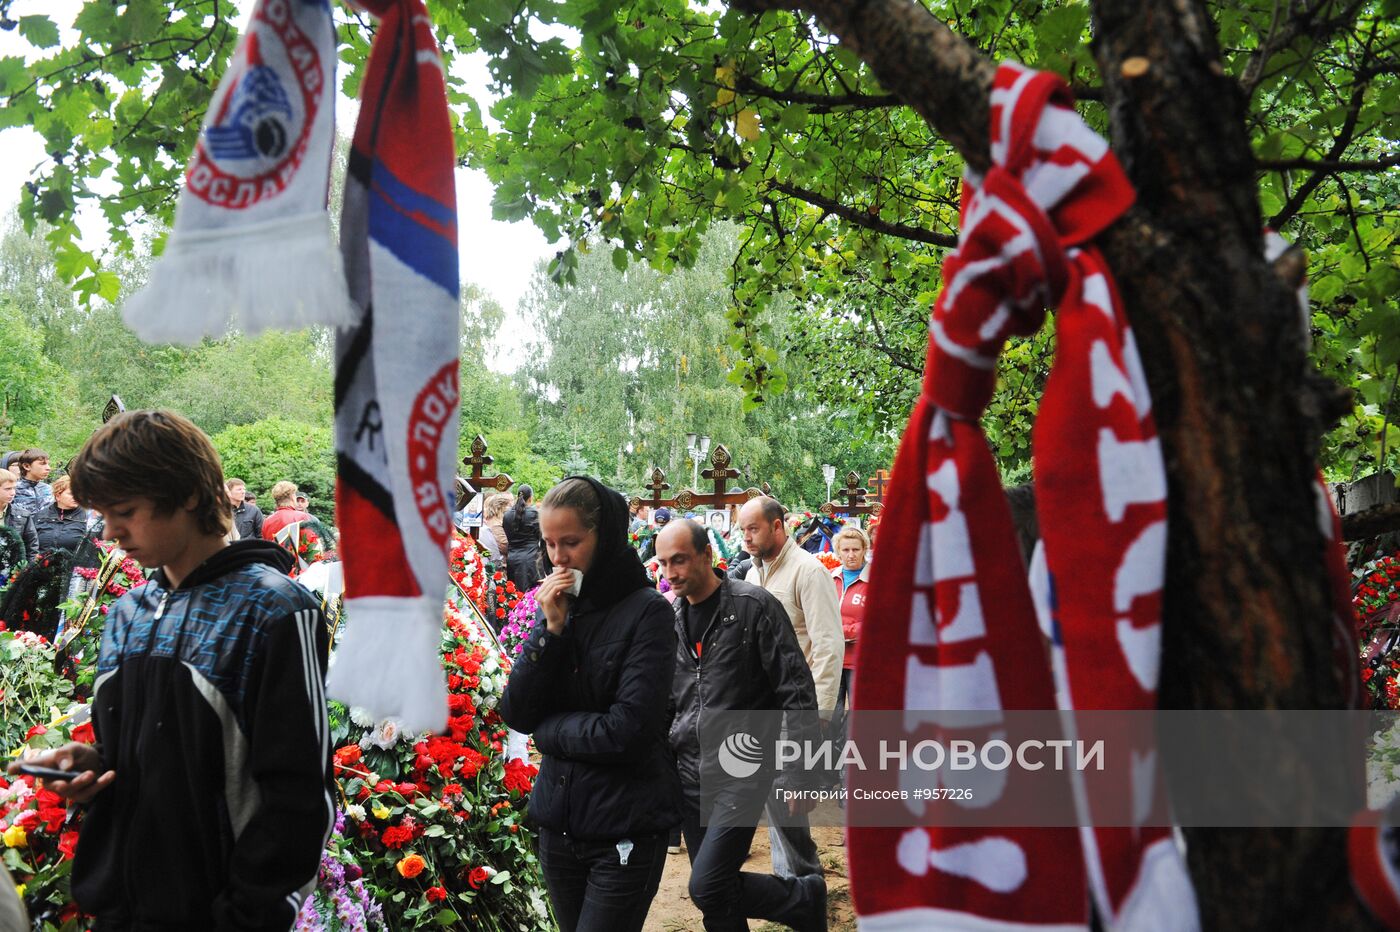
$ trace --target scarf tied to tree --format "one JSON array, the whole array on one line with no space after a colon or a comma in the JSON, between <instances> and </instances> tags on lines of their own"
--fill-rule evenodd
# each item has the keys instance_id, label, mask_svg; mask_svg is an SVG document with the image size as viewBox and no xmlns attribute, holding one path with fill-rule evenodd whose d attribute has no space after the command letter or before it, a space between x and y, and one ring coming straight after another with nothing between
<instances>
[{"instance_id":1,"label":"scarf tied to tree","mask_svg":"<svg viewBox=\"0 0 1400 932\"><path fill-rule=\"evenodd\" d=\"M984 178L965 177L958 248L943 264L943 290L933 309L924 386L898 451L857 665L856 708L904 710L910 741L938 736L940 710L975 710L994 723L1004 710L1078 709L1155 710L1166 539L1166 481L1145 378L1111 272L1091 241L1132 205L1135 194L1108 146L1075 112L1069 90L1057 76L1006 63L997 70L991 97L991 167ZM1170 828L1150 733L1135 748L1109 747L1107 774L1133 772L1130 793L1145 822L1134 827L1062 828L953 827L936 825L937 807L908 803L931 824L910 828L850 828L852 886L863 928L1087 929L1090 896L1106 929L1190 930L1199 927L1193 890ZM1057 354L1035 424L1033 456L1052 654L1048 665L1032 596L998 472L978 422L995 388L997 358L1007 337L1034 333L1050 305L1057 306ZM977 807L1038 793L1013 767L994 788L977 793ZM1094 825L1095 773L1089 770L1074 791L1083 825Z\"/></svg>"},{"instance_id":2,"label":"scarf tied to tree","mask_svg":"<svg viewBox=\"0 0 1400 932\"><path fill-rule=\"evenodd\" d=\"M328 677L328 694L346 703L367 708L376 718L394 717L411 733L443 729L447 716L446 685L439 658L442 600L449 583L448 556L453 528L450 509L458 446L459 281L452 121L447 105L443 62L422 0L368 0L357 4L380 19L362 87L362 103L350 158L341 227L342 251L358 322L338 331L336 342L335 427L337 452L337 514L344 544L347 625Z\"/></svg>"},{"instance_id":3,"label":"scarf tied to tree","mask_svg":"<svg viewBox=\"0 0 1400 932\"><path fill-rule=\"evenodd\" d=\"M339 253L331 246L326 205L334 121L336 34L328 0L259 0L211 107L189 167L172 238L147 290L127 305L128 320L144 339L193 341L236 324L249 334L269 325L292 329L314 323L343 325L336 336L335 414L337 461L337 514L345 572L347 625L326 684L331 695L417 733L443 728L447 717L446 684L438 657L442 597L449 583L450 497L458 445L458 270L454 142L441 56L423 0L362 0L356 4L380 20L365 73L346 183Z\"/></svg>"},{"instance_id":4,"label":"scarf tied to tree","mask_svg":"<svg viewBox=\"0 0 1400 932\"><path fill-rule=\"evenodd\" d=\"M144 341L192 344L235 327L248 336L270 327L297 329L313 324L342 325L353 319L340 258L332 240L327 201L334 132L336 34L328 0L259 0L211 103L187 170L173 230L145 288L123 304L124 319Z\"/></svg>"}]
</instances>

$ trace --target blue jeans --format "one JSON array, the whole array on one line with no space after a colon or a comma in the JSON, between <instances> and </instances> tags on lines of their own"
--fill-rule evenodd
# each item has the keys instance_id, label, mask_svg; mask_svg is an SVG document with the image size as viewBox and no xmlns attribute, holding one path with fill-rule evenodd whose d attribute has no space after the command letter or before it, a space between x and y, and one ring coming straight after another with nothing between
<instances>
[{"instance_id":1,"label":"blue jeans","mask_svg":"<svg viewBox=\"0 0 1400 932\"><path fill-rule=\"evenodd\" d=\"M562 932L640 932L652 901L658 889L666 858L667 837L665 833L606 841L587 841L542 828L539 833L539 855L550 900ZM617 845L624 840L631 840L632 848L624 865Z\"/></svg>"}]
</instances>

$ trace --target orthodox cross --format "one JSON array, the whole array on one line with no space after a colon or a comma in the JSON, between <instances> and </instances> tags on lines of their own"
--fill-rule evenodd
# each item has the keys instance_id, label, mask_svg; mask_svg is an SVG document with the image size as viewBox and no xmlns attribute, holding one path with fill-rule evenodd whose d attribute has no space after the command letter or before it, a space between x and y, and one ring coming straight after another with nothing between
<instances>
[{"instance_id":1,"label":"orthodox cross","mask_svg":"<svg viewBox=\"0 0 1400 932\"><path fill-rule=\"evenodd\" d=\"M102 422L106 423L118 414L126 411L125 406L118 395L111 395L102 412Z\"/></svg>"},{"instance_id":2,"label":"orthodox cross","mask_svg":"<svg viewBox=\"0 0 1400 932\"><path fill-rule=\"evenodd\" d=\"M870 492L860 484L860 478L854 470L846 474L843 489L838 492L838 498L844 498L845 502L836 501L825 503L820 509L821 513L828 516L839 514L850 515L870 515L877 514L884 508L880 501L866 502Z\"/></svg>"},{"instance_id":3,"label":"orthodox cross","mask_svg":"<svg viewBox=\"0 0 1400 932\"><path fill-rule=\"evenodd\" d=\"M651 492L650 498L644 499L638 496L632 496L629 500L629 505L644 505L653 509L660 507L669 507L676 504L675 499L664 498L662 493L670 489L670 484L666 482L665 472L658 467L654 467L651 473L651 481L643 487Z\"/></svg>"},{"instance_id":4,"label":"orthodox cross","mask_svg":"<svg viewBox=\"0 0 1400 932\"><path fill-rule=\"evenodd\" d=\"M741 505L751 499L761 496L765 493L756 488L727 490L728 483L740 476L739 470L733 468L731 455L725 446L721 444L715 447L711 457L711 467L702 471L701 476L711 482L714 491L701 494L689 489L682 490L676 497L676 505L686 512L699 505L722 507L729 505Z\"/></svg>"},{"instance_id":5,"label":"orthodox cross","mask_svg":"<svg viewBox=\"0 0 1400 932\"><path fill-rule=\"evenodd\" d=\"M472 454L461 462L470 468L469 481L471 486L484 494L489 490L504 492L514 484L512 478L507 474L486 475L483 468L494 464L494 458L487 454L487 445L483 437L479 434L474 437L470 449ZM480 532L479 526L473 526L470 531L474 540L479 540Z\"/></svg>"},{"instance_id":6,"label":"orthodox cross","mask_svg":"<svg viewBox=\"0 0 1400 932\"><path fill-rule=\"evenodd\" d=\"M883 469L879 469L873 476L868 479L870 496L875 502L883 503L885 499L886 488L889 483L891 476L890 471Z\"/></svg>"}]
</instances>

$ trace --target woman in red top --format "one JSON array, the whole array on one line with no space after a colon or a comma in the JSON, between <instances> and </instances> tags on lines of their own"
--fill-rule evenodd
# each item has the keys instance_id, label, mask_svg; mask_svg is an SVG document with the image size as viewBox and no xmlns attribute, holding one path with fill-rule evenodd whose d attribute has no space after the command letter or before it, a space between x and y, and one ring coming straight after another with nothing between
<instances>
[{"instance_id":1,"label":"woman in red top","mask_svg":"<svg viewBox=\"0 0 1400 932\"><path fill-rule=\"evenodd\" d=\"M846 526L833 537L833 548L841 564L831 571L840 604L841 621L845 640L845 653L837 701L837 715L844 719L853 673L856 644L868 594L870 541L865 532L856 526Z\"/></svg>"}]
</instances>

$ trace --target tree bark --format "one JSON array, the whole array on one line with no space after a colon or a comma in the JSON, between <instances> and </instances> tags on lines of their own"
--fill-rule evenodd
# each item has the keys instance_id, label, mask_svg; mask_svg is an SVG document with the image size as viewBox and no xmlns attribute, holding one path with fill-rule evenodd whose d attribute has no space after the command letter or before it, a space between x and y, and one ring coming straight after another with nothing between
<instances>
[{"instance_id":1,"label":"tree bark","mask_svg":"<svg viewBox=\"0 0 1400 932\"><path fill-rule=\"evenodd\" d=\"M1169 481L1169 538L1159 702L1164 709L1342 708L1344 687L1333 665L1331 606L1315 495L1318 440L1335 414L1335 395L1308 362L1295 296L1262 256L1262 233L1242 89L1223 72L1211 20L1200 0L1094 0L1095 47L1115 149L1139 193L1135 208L1099 239L1121 289L1151 388ZM1206 929L1377 927L1351 891L1342 830L1213 830L1188 831L1189 862ZM883 86L913 107L979 171L988 166L988 93L995 66L913 0L745 0L744 9L807 9L871 67Z\"/></svg>"}]
</instances>

